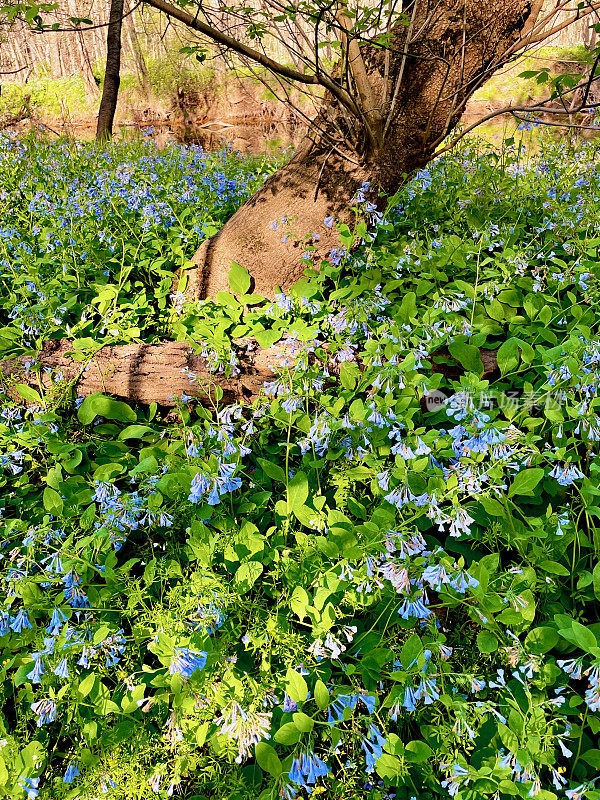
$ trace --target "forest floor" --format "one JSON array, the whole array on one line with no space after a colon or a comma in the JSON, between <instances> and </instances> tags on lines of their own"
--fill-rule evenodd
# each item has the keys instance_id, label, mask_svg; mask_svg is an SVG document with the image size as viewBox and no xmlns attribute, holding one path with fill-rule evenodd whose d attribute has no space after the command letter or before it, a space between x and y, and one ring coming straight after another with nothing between
<instances>
[{"instance_id":1,"label":"forest floor","mask_svg":"<svg viewBox=\"0 0 600 800\"><path fill-rule=\"evenodd\" d=\"M600 455L600 239L598 235L599 148L592 143L557 143L534 130L537 150L469 141L414 176L381 219L357 196L355 229L339 224L340 248L273 302L252 294L250 274L233 264L229 291L198 304L173 291L173 276L278 165L272 160L175 144L161 148L146 138L105 143L0 136L0 361L22 358L22 377L0 372L0 795L18 800L120 800L182 797L188 800L291 800L309 794L326 800L491 800L501 797L598 800L600 708ZM189 390L170 398L176 409L96 394L80 397L78 379L46 366L41 351L47 340L60 340L82 372L103 346L154 348L167 340L196 351L210 376L181 370ZM231 403L219 387L220 376L235 377L248 350L242 344L287 348L254 402Z\"/></svg>"}]
</instances>

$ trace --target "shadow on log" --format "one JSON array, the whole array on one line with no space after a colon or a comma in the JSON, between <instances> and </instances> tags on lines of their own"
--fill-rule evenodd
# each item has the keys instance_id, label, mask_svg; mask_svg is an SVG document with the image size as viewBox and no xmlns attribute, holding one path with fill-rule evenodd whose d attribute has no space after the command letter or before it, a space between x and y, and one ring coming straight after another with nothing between
<instances>
[{"instance_id":1,"label":"shadow on log","mask_svg":"<svg viewBox=\"0 0 600 800\"><path fill-rule=\"evenodd\" d=\"M189 344L182 342L105 346L91 357L81 361L82 352L74 350L71 341L47 341L33 364L30 355L0 362L0 385L16 400L20 399L14 387L18 383L24 383L37 390L51 392L58 374L63 380L73 384L76 393L81 396L97 393L109 394L133 403L150 404L154 402L163 407L174 407L183 395L194 397L207 406L213 404L215 388L220 387L223 392L223 403L250 402L260 395L266 381L272 381L282 366L293 363L291 357L298 346L296 339L291 338L265 349L259 347L254 340L237 340L234 344L239 362L239 373L233 377L211 372L207 359L196 353ZM444 347L430 355L433 372L440 372L450 379L456 380L464 371ZM484 368L483 379L497 376L496 350L481 351ZM337 368L332 364L330 370L333 375Z\"/></svg>"},{"instance_id":2,"label":"shadow on log","mask_svg":"<svg viewBox=\"0 0 600 800\"><path fill-rule=\"evenodd\" d=\"M13 397L17 397L13 387L16 382L24 383L38 390L51 391L56 374L62 374L64 380L73 384L77 394L84 396L98 392L112 395L131 402L149 404L153 402L166 407L174 407L183 394L197 398L203 403L210 404L216 387L222 388L224 402L250 401L259 395L265 381L272 380L277 361L292 352L285 341L268 349L262 349L251 341L237 343L240 373L234 377L211 373L207 360L197 353L186 343L176 342L106 346L92 357L83 361L74 359L73 355L82 356L74 350L71 342L63 341L48 341L33 365L30 355L0 362L0 382Z\"/></svg>"}]
</instances>

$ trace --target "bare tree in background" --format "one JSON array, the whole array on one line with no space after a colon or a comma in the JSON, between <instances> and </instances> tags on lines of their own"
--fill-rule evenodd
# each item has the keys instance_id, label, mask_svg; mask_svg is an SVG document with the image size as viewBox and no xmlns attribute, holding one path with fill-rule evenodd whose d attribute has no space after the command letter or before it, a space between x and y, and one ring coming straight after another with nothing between
<instances>
[{"instance_id":1,"label":"bare tree in background","mask_svg":"<svg viewBox=\"0 0 600 800\"><path fill-rule=\"evenodd\" d=\"M97 139L104 140L111 137L114 118L118 100L118 93L120 82L121 43L122 24L124 9L124 0L111 0L109 20L107 31L107 46L106 67L102 94L98 116L96 134Z\"/></svg>"}]
</instances>

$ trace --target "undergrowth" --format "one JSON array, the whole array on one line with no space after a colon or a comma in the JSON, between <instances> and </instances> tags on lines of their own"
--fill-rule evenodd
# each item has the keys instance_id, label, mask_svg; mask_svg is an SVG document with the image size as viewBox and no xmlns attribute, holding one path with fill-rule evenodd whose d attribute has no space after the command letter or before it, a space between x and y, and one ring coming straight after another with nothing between
<instances>
[{"instance_id":1,"label":"undergrowth","mask_svg":"<svg viewBox=\"0 0 600 800\"><path fill-rule=\"evenodd\" d=\"M178 421L156 406L134 408L99 394L83 399L56 374L53 391L43 396L29 383L6 382L0 415L0 466L2 546L0 785L8 798L184 797L189 798L442 798L598 798L600 701L598 381L600 377L597 150L582 144L576 159L550 143L530 158L522 149L497 152L472 144L417 175L394 200L383 219L369 203L367 186L356 199L356 226L340 226L340 246L319 266L307 251L307 277L272 303L252 294L246 270L232 267L230 289L214 302L190 303L170 286L174 273L274 167L193 148L48 144L3 140L0 158L1 357L29 354L32 375L43 340L67 338L83 364L101 345L176 339L191 343L219 373L235 374L250 339L263 347L286 343L276 374L253 405L225 405L214 386L212 406L178 398ZM272 223L292 236L291 217ZM188 373L192 395L199 377Z\"/></svg>"}]
</instances>

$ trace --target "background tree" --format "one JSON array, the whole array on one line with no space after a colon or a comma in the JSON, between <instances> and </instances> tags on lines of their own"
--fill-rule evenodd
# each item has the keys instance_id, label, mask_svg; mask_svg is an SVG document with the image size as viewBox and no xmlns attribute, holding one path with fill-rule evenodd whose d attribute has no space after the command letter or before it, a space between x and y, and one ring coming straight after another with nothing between
<instances>
[{"instance_id":1,"label":"background tree","mask_svg":"<svg viewBox=\"0 0 600 800\"><path fill-rule=\"evenodd\" d=\"M381 4L348 0L267 0L257 8L248 4L202 3L190 11L163 0L144 1L207 37L240 62L273 75L284 99L289 96L289 86L296 85L316 92L321 98L320 110L310 122L310 132L290 162L274 174L256 196L243 206L214 238L203 244L195 257L197 269L189 273L189 293L207 297L227 288L227 275L234 259L250 270L258 293L271 294L274 286L289 287L306 269L305 250L318 262L337 243L337 232L323 222L331 216L348 220L350 201L362 183L369 182L372 200L381 192L391 196L414 170L424 166L459 121L469 98L500 66L568 25L597 13L598 3L582 2L569 14L572 4L561 1L545 13L543 0L415 0L403 3L387 0ZM281 45L289 58L276 60L272 54Z\"/></svg>"},{"instance_id":2,"label":"background tree","mask_svg":"<svg viewBox=\"0 0 600 800\"><path fill-rule=\"evenodd\" d=\"M96 139L106 139L112 137L112 129L118 98L118 93L120 82L121 45L122 24L124 9L124 0L111 0L109 20L107 30L107 46L106 67L101 101L98 114L96 134Z\"/></svg>"}]
</instances>

